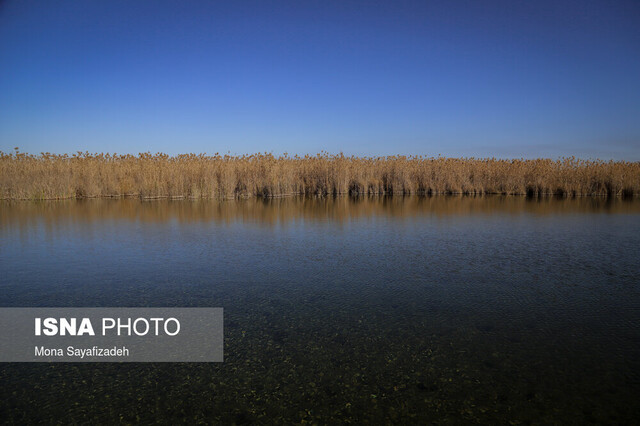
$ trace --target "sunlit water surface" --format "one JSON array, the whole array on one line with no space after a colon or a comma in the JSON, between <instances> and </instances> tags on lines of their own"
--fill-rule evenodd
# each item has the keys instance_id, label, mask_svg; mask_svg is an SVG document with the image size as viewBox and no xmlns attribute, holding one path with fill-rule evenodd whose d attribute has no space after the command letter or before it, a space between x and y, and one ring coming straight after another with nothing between
<instances>
[{"instance_id":1,"label":"sunlit water surface","mask_svg":"<svg viewBox=\"0 0 640 426\"><path fill-rule=\"evenodd\" d=\"M448 423L629 423L639 418L640 378L640 201L531 199L516 197L398 197L362 199L279 199L268 201L174 201L104 200L0 203L0 307L68 306L224 307L225 311L225 363L216 364L0 364L0 420L16 423L123 422L318 423L355 422Z\"/></svg>"}]
</instances>

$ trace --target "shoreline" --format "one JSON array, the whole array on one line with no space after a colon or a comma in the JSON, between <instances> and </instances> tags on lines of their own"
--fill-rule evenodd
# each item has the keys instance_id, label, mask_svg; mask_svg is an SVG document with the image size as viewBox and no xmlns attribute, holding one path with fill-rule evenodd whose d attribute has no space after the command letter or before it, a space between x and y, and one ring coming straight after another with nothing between
<instances>
[{"instance_id":1,"label":"shoreline","mask_svg":"<svg viewBox=\"0 0 640 426\"><path fill-rule=\"evenodd\" d=\"M640 199L640 194L619 194L615 195L605 194L573 194L545 193L534 195L523 193L499 193L495 192L475 193L451 192L419 192L408 194L403 193L359 194L344 193L330 194L303 194L265 195L240 196L223 198L215 197L171 196L166 195L154 196L141 196L137 194L78 196L43 198L0 198L1 202L17 201L26 202L47 201L96 200L100 199L105 200L111 199L115 200L136 199L143 201L165 200L170 201L219 201L260 200L268 200L290 198L317 198L321 199L346 198L356 199L365 198L410 197L428 198L433 197L466 197L470 198L493 197L507 197L524 198L532 200L539 199L614 199L624 200Z\"/></svg>"}]
</instances>

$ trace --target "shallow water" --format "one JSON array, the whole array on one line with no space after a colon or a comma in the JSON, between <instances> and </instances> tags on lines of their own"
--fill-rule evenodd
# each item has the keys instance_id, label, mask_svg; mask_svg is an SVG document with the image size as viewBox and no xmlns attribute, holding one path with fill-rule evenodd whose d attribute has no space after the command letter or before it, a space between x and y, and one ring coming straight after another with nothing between
<instances>
[{"instance_id":1,"label":"shallow water","mask_svg":"<svg viewBox=\"0 0 640 426\"><path fill-rule=\"evenodd\" d=\"M154 422L287 423L309 421L324 424L338 421L424 423L631 423L640 413L640 201L593 199L529 199L518 197L409 197L344 199L286 199L219 202L108 200L2 203L0 209L0 306L208 306L225 308L225 362L220 364L0 364L0 420L17 423L84 422L97 417L103 422Z\"/></svg>"}]
</instances>

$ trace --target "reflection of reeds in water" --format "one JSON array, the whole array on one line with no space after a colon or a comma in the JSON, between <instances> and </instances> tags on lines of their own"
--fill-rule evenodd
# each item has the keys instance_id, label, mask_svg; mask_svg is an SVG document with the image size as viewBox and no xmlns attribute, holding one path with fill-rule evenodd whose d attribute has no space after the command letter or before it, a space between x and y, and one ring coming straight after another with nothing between
<instances>
[{"instance_id":1,"label":"reflection of reeds in water","mask_svg":"<svg viewBox=\"0 0 640 426\"><path fill-rule=\"evenodd\" d=\"M385 197L295 197L259 200L252 199L235 202L215 201L177 201L165 200L141 201L132 199L114 200L52 201L32 203L8 201L0 202L0 231L38 229L36 224L41 223L45 229L57 229L67 226L124 221L128 222L159 223L175 222L184 224L202 222L229 224L237 222L271 225L292 223L299 220L308 221L329 221L333 223L346 223L352 220L380 217L398 218L463 216L468 215L523 214L554 215L589 213L640 214L640 203L634 200L614 200L602 198L589 198L567 199L550 197L538 198L494 196L478 197L448 196Z\"/></svg>"},{"instance_id":2,"label":"reflection of reeds in water","mask_svg":"<svg viewBox=\"0 0 640 426\"><path fill-rule=\"evenodd\" d=\"M79 153L71 156L50 154L32 155L17 152L10 154L0 153L0 199L49 199L117 196L210 198L221 199L262 196L273 197L297 194L312 195L351 194L471 194L586 195L611 196L640 195L640 162L585 160L566 158L554 161L549 159L521 160L433 158L396 156L384 157L346 157L342 155L319 154L315 156L276 157L270 154L232 156L184 154L172 157L165 154L118 155Z\"/></svg>"}]
</instances>

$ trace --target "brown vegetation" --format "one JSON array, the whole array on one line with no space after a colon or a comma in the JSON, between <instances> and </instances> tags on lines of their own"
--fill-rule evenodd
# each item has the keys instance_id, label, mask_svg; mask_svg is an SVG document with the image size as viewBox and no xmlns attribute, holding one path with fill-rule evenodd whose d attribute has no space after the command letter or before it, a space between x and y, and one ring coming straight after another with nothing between
<instances>
[{"instance_id":1,"label":"brown vegetation","mask_svg":"<svg viewBox=\"0 0 640 426\"><path fill-rule=\"evenodd\" d=\"M137 156L129 155L76 153L72 155L56 155L48 153L37 155L21 153L16 149L15 153L0 153L0 199L59 199L70 198L136 196L144 198L172 197L225 199L243 197L275 197L291 195L372 194L515 194L536 196L549 195L578 196L640 196L640 162L581 160L577 158L517 160L409 156L367 157L349 157L324 153L313 156L274 156L268 153L241 156L193 154L177 155L141 153Z\"/></svg>"}]
</instances>

